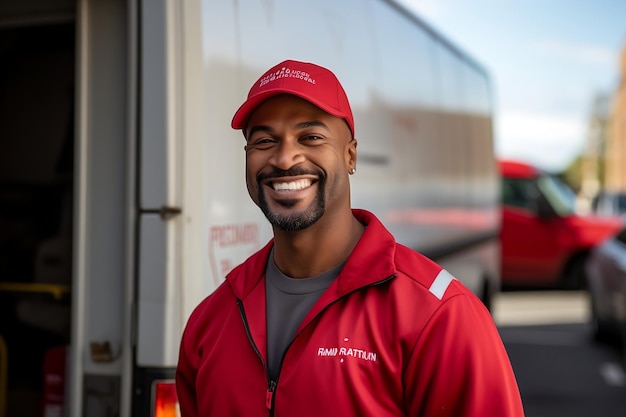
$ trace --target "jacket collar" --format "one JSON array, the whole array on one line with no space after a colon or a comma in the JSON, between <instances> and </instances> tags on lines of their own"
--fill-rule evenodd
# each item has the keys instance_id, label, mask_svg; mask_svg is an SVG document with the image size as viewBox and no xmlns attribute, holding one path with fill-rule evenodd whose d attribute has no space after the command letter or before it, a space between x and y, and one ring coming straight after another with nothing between
<instances>
[{"instance_id":1,"label":"jacket collar","mask_svg":"<svg viewBox=\"0 0 626 417\"><path fill-rule=\"evenodd\" d=\"M394 261L395 251L395 240L391 234L371 212L360 209L352 209L353 214L366 228L361 238L348 258L344 267L337 278L335 285L330 286L336 291L335 296L340 297L359 288L379 282L388 278L396 273ZM238 299L245 299L265 276L265 269L270 252L274 242L272 238L265 246L228 274L226 278Z\"/></svg>"}]
</instances>

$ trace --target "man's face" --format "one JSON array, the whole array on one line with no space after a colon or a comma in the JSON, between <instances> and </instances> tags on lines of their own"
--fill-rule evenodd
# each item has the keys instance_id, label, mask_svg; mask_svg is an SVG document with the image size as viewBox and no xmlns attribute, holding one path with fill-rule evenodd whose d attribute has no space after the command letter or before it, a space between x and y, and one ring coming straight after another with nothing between
<instances>
[{"instance_id":1,"label":"man's face","mask_svg":"<svg viewBox=\"0 0 626 417\"><path fill-rule=\"evenodd\" d=\"M246 180L249 193L254 202L258 205L273 226L284 231L298 231L313 225L327 212L336 212L350 207L348 171L356 164L356 144L345 121L323 111L309 102L292 95L281 95L269 99L258 106L252 114L244 131L246 138Z\"/></svg>"}]
</instances>

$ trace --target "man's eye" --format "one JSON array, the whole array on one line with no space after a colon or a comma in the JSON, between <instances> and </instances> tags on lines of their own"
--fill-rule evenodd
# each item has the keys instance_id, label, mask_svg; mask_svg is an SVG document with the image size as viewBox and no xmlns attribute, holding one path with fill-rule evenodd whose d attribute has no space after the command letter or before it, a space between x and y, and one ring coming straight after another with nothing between
<instances>
[{"instance_id":1,"label":"man's eye","mask_svg":"<svg viewBox=\"0 0 626 417\"><path fill-rule=\"evenodd\" d=\"M251 140L248 145L249 147L260 148L271 146L275 141L271 138L263 137L265 138L254 139L256 140Z\"/></svg>"},{"instance_id":2,"label":"man's eye","mask_svg":"<svg viewBox=\"0 0 626 417\"><path fill-rule=\"evenodd\" d=\"M322 138L321 136L312 134L311 135L307 135L302 138L303 140L310 141L314 141L321 140Z\"/></svg>"}]
</instances>

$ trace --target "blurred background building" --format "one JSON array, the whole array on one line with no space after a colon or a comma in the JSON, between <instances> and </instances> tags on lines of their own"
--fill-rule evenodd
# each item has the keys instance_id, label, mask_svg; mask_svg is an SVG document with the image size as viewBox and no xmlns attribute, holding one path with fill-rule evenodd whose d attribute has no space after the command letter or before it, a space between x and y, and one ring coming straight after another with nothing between
<instances>
[{"instance_id":1,"label":"blurred background building","mask_svg":"<svg viewBox=\"0 0 626 417\"><path fill-rule=\"evenodd\" d=\"M582 212L598 212L602 214L616 214L623 213L626 208L626 44L621 55L619 81L614 91L609 94L598 94L594 100L589 120L585 147L582 155L569 167L564 175L568 181L578 192L578 209Z\"/></svg>"},{"instance_id":2,"label":"blurred background building","mask_svg":"<svg viewBox=\"0 0 626 417\"><path fill-rule=\"evenodd\" d=\"M614 95L609 133L607 137L606 151L605 180L604 189L609 192L626 192L626 46L622 52L621 61L621 74L618 88Z\"/></svg>"},{"instance_id":3,"label":"blurred background building","mask_svg":"<svg viewBox=\"0 0 626 417\"><path fill-rule=\"evenodd\" d=\"M578 201L579 210L585 212L591 211L591 206L594 199L602 190L604 182L604 177L605 157L607 132L609 123L611 104L610 96L606 94L598 94L594 100L589 121L585 147L582 157L580 159L580 171ZM571 181L573 173L570 173L570 183L575 181Z\"/></svg>"}]
</instances>

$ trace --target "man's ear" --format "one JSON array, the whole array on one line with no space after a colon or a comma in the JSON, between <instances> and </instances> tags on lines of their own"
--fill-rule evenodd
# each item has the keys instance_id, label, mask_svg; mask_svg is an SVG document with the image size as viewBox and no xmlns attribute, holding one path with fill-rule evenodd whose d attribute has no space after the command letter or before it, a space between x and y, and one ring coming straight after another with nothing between
<instances>
[{"instance_id":1,"label":"man's ear","mask_svg":"<svg viewBox=\"0 0 626 417\"><path fill-rule=\"evenodd\" d=\"M356 138L352 138L346 146L346 150L345 154L346 162L349 171L355 170L357 161L357 146L358 142L357 142Z\"/></svg>"}]
</instances>

